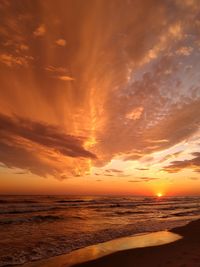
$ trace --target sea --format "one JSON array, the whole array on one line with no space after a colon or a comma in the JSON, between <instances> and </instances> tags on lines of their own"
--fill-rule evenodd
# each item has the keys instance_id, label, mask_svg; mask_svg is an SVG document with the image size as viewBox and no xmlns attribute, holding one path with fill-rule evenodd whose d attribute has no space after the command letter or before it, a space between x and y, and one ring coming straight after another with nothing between
<instances>
[{"instance_id":1,"label":"sea","mask_svg":"<svg viewBox=\"0 0 200 267\"><path fill-rule=\"evenodd\" d=\"M67 253L80 248L114 239L116 238L170 229L187 224L189 222L200 218L200 197L143 197L123 196L119 197L103 196L0 196L0 266L9 266L21 264L32 261L40 260Z\"/></svg>"}]
</instances>

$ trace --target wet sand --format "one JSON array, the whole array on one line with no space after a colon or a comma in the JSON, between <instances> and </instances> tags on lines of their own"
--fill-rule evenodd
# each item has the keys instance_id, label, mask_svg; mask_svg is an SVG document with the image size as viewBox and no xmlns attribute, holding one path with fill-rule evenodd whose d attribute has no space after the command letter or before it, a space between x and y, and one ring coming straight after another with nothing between
<instances>
[{"instance_id":1,"label":"wet sand","mask_svg":"<svg viewBox=\"0 0 200 267\"><path fill-rule=\"evenodd\" d=\"M123 267L121 266L128 267L162 267L166 266L171 267L200 267L200 220L192 222L185 226L174 229L171 231L184 237L172 243L167 244L153 247L149 247L132 249L121 251L102 257L98 259L87 262L80 264L74 265L74 267Z\"/></svg>"}]
</instances>

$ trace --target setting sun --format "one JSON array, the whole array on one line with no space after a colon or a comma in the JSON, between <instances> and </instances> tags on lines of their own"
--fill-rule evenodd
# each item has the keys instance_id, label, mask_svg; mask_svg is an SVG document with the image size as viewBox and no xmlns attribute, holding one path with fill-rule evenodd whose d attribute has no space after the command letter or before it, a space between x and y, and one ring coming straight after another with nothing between
<instances>
[{"instance_id":1,"label":"setting sun","mask_svg":"<svg viewBox=\"0 0 200 267\"><path fill-rule=\"evenodd\" d=\"M163 194L161 193L157 193L157 197L160 197L158 198L163 197Z\"/></svg>"}]
</instances>

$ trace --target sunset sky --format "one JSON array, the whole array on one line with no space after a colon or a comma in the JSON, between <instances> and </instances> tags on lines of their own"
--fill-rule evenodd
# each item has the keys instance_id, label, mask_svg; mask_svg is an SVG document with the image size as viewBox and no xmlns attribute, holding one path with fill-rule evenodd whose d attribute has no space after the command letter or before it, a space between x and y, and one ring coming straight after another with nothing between
<instances>
[{"instance_id":1,"label":"sunset sky","mask_svg":"<svg viewBox=\"0 0 200 267\"><path fill-rule=\"evenodd\" d=\"M17 1L1 0L0 5L0 194L105 194L154 195L160 192L164 195L200 195L200 189L200 7L199 0L45 0L21 0Z\"/></svg>"}]
</instances>

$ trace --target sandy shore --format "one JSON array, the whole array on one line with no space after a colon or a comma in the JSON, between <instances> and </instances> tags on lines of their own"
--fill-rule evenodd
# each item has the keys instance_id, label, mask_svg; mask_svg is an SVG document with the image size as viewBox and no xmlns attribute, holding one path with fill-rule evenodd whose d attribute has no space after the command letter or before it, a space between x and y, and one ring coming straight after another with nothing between
<instances>
[{"instance_id":1,"label":"sandy shore","mask_svg":"<svg viewBox=\"0 0 200 267\"><path fill-rule=\"evenodd\" d=\"M67 254L59 255L61 256L50 257L49 259L45 259L38 261L29 262L21 266L24 267L71 267L78 264L85 262L92 261L117 252L117 251L128 250L135 248L140 248L144 247L157 246L174 242L182 238L180 235L167 231L160 231L156 232L141 234L132 236L124 237L97 244L82 248L82 249L75 250Z\"/></svg>"},{"instance_id":2,"label":"sandy shore","mask_svg":"<svg viewBox=\"0 0 200 267\"><path fill-rule=\"evenodd\" d=\"M154 247L150 247L134 249L127 250L114 253L92 261L80 264L73 266L80 267L123 267L157 267L165 266L172 267L200 267L200 220L192 222L185 226L173 229L172 232L179 234L184 238L169 244Z\"/></svg>"}]
</instances>

